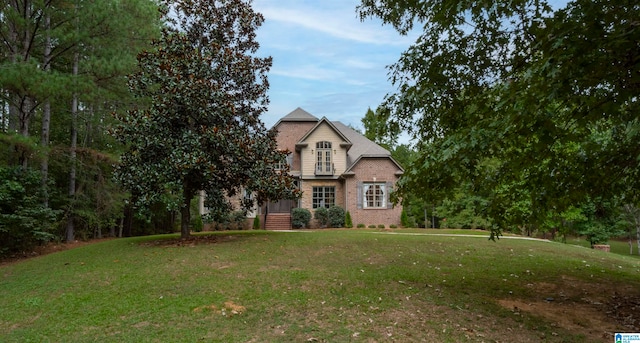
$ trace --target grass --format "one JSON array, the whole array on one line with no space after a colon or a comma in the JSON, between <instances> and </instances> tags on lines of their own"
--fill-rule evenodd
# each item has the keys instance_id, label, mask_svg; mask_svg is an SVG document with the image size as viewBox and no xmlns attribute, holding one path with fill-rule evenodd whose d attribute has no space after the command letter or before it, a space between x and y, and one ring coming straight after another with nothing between
<instances>
[{"instance_id":1,"label":"grass","mask_svg":"<svg viewBox=\"0 0 640 343\"><path fill-rule=\"evenodd\" d=\"M567 323L568 313L558 318L548 315L556 310L575 310L586 318L598 317L587 308L584 299L588 299L596 313L603 314L614 296L625 296L628 304L640 298L640 259L605 253L571 245L533 241L503 240L492 242L482 238L373 234L368 230L328 230L313 232L225 232L212 235L213 239L176 243L174 235L111 240L7 265L0 267L0 342L267 342L376 342L380 341L469 342L610 342L614 331L634 331L615 315L604 317L598 323L582 322L579 316Z\"/></svg>"},{"instance_id":2,"label":"grass","mask_svg":"<svg viewBox=\"0 0 640 343\"><path fill-rule=\"evenodd\" d=\"M636 258L640 258L640 256L638 253L638 244L635 238L632 242L633 246L633 255L630 254L629 244L628 240L622 239L610 239L606 244L610 245L610 252L616 254L631 256L635 256ZM566 239L566 243L580 246L585 247L590 247L590 243L583 237L569 237ZM557 240L560 241L560 239Z\"/></svg>"}]
</instances>

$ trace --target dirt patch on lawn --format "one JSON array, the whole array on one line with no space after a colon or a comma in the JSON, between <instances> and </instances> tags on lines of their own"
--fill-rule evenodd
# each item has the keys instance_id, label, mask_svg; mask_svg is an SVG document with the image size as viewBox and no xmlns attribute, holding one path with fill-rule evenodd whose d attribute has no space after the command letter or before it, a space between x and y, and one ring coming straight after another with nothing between
<instances>
[{"instance_id":1,"label":"dirt patch on lawn","mask_svg":"<svg viewBox=\"0 0 640 343\"><path fill-rule=\"evenodd\" d=\"M611 341L615 332L640 332L640 290L629 287L599 281L592 283L564 276L556 283L543 282L527 285L531 290L531 296L527 299L500 299L497 303L517 314L524 313L542 318L565 330L585 335L588 339L596 341Z\"/></svg>"}]
</instances>

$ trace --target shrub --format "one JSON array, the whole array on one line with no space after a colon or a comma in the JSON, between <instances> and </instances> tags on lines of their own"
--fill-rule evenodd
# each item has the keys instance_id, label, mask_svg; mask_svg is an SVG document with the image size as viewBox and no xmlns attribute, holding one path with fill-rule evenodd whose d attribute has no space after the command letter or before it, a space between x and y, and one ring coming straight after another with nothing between
<instances>
[{"instance_id":1,"label":"shrub","mask_svg":"<svg viewBox=\"0 0 640 343\"><path fill-rule=\"evenodd\" d=\"M261 219L257 216L256 216L253 221L253 228L254 230L258 230L261 229L260 220Z\"/></svg>"},{"instance_id":2,"label":"shrub","mask_svg":"<svg viewBox=\"0 0 640 343\"><path fill-rule=\"evenodd\" d=\"M376 225L372 224L367 227L372 229L377 227L376 226Z\"/></svg>"},{"instance_id":3,"label":"shrub","mask_svg":"<svg viewBox=\"0 0 640 343\"><path fill-rule=\"evenodd\" d=\"M351 216L349 211L347 211L345 215L345 227L348 228L352 228L353 226L353 224Z\"/></svg>"},{"instance_id":4,"label":"shrub","mask_svg":"<svg viewBox=\"0 0 640 343\"><path fill-rule=\"evenodd\" d=\"M203 230L203 222L202 218L199 214L195 216L194 217L191 221L192 230L195 232L202 232Z\"/></svg>"},{"instance_id":5,"label":"shrub","mask_svg":"<svg viewBox=\"0 0 640 343\"><path fill-rule=\"evenodd\" d=\"M384 229L385 227L385 225L383 224L379 224L377 227L380 229Z\"/></svg>"},{"instance_id":6,"label":"shrub","mask_svg":"<svg viewBox=\"0 0 640 343\"><path fill-rule=\"evenodd\" d=\"M15 252L24 251L54 238L50 231L53 223L60 211L55 211L42 204L42 191L40 174L36 171L19 167L0 167L0 255L8 255Z\"/></svg>"},{"instance_id":7,"label":"shrub","mask_svg":"<svg viewBox=\"0 0 640 343\"><path fill-rule=\"evenodd\" d=\"M390 228L395 229L397 228L397 225L393 224L392 225L391 223Z\"/></svg>"},{"instance_id":8,"label":"shrub","mask_svg":"<svg viewBox=\"0 0 640 343\"><path fill-rule=\"evenodd\" d=\"M403 209L401 213L401 218L400 216L401 224L402 226L406 228L406 227L410 227L409 224L409 220L407 212Z\"/></svg>"},{"instance_id":9,"label":"shrub","mask_svg":"<svg viewBox=\"0 0 640 343\"><path fill-rule=\"evenodd\" d=\"M307 228L311 219L311 213L308 209L302 208L294 208L292 211L292 226L295 228Z\"/></svg>"},{"instance_id":10,"label":"shrub","mask_svg":"<svg viewBox=\"0 0 640 343\"><path fill-rule=\"evenodd\" d=\"M218 219L216 221L210 213L209 217L212 223L212 228L217 231L218 230L226 230L243 229L245 228L246 214L244 211L239 210L223 213L219 213L214 217Z\"/></svg>"},{"instance_id":11,"label":"shrub","mask_svg":"<svg viewBox=\"0 0 640 343\"><path fill-rule=\"evenodd\" d=\"M319 223L321 227L326 227L329 223L329 218L328 209L324 207L320 207L315 210L314 217Z\"/></svg>"},{"instance_id":12,"label":"shrub","mask_svg":"<svg viewBox=\"0 0 640 343\"><path fill-rule=\"evenodd\" d=\"M245 229L245 224L247 217L245 212L240 210L236 211L231 212L231 223L238 229Z\"/></svg>"},{"instance_id":13,"label":"shrub","mask_svg":"<svg viewBox=\"0 0 640 343\"><path fill-rule=\"evenodd\" d=\"M357 228L365 228L366 227L365 224L359 223L358 225L357 223Z\"/></svg>"},{"instance_id":14,"label":"shrub","mask_svg":"<svg viewBox=\"0 0 640 343\"><path fill-rule=\"evenodd\" d=\"M338 206L331 206L328 210L328 219L330 227L339 228L341 228L345 226L345 210L342 208Z\"/></svg>"}]
</instances>

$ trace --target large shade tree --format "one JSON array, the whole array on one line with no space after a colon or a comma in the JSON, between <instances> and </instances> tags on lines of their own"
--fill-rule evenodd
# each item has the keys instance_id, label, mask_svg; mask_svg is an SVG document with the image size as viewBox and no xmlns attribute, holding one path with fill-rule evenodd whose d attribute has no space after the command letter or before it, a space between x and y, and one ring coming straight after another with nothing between
<instances>
[{"instance_id":1,"label":"large shade tree","mask_svg":"<svg viewBox=\"0 0 640 343\"><path fill-rule=\"evenodd\" d=\"M472 190L490 195L489 213L498 224L507 225L504 213L514 207L513 199L504 192L526 196L528 201L515 200L530 207L519 212L552 210L558 212L587 200L621 198L631 203L638 200L640 160L640 48L640 6L637 1L575 0L556 10L543 0L402 2L391 0L363 0L359 10L362 17L375 16L404 33L421 25L422 35L391 67L391 80L397 87L397 92L388 95L383 105L390 110L392 120L410 131L421 143L421 153L401 182L399 190L443 198L461 182L471 182ZM525 215L532 221L537 217Z\"/></svg>"},{"instance_id":2,"label":"large shade tree","mask_svg":"<svg viewBox=\"0 0 640 343\"><path fill-rule=\"evenodd\" d=\"M259 194L255 199L259 202L284 198L294 198L297 194L292 180L285 170L275 170L274 165L286 158L287 152L276 150L275 131L267 131L259 117L266 109L268 83L266 74L272 63L271 58L255 57L258 47L255 31L263 21L262 15L253 11L248 0L207 0L185 1L177 0L165 2L165 18L169 24L163 30L162 37L153 43L153 49L140 53L138 58L140 71L130 77L131 90L137 95L150 100L150 106L130 111L120 116L122 124L116 132L117 137L129 145L129 149L123 156L117 174L118 179L130 190L136 203L143 206L162 201L181 210L181 234L183 238L189 237L190 201L201 189L206 192L208 205L218 214L231 208L230 199L244 189ZM240 207L247 209L254 205L252 198L244 197Z\"/></svg>"}]
</instances>

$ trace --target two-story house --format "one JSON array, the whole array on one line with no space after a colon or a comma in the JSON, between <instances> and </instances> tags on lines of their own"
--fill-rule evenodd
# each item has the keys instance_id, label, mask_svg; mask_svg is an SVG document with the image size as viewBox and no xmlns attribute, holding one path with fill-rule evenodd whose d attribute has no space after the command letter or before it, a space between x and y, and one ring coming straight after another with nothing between
<instances>
[{"instance_id":1,"label":"two-story house","mask_svg":"<svg viewBox=\"0 0 640 343\"><path fill-rule=\"evenodd\" d=\"M370 225L399 225L402 208L391 203L389 197L398 179L403 173L403 169L391 156L390 152L339 121L330 121L326 118L319 119L299 107L275 123L275 127L278 131L277 143L279 149L290 151L287 162L302 194L301 200L293 201L287 200L268 204L258 211L268 229L289 229L290 212L293 207L307 208L312 213L319 207L339 206L350 212L354 227L359 224Z\"/></svg>"}]
</instances>

